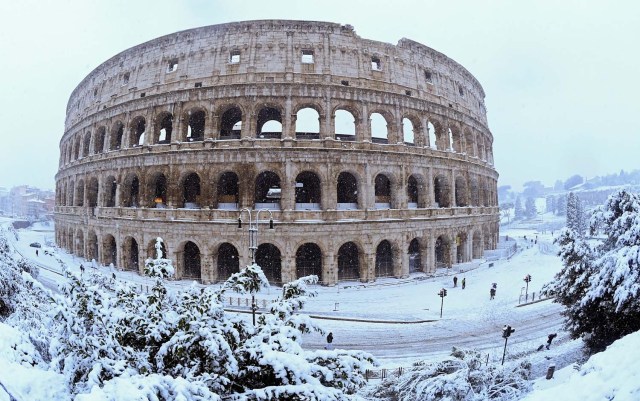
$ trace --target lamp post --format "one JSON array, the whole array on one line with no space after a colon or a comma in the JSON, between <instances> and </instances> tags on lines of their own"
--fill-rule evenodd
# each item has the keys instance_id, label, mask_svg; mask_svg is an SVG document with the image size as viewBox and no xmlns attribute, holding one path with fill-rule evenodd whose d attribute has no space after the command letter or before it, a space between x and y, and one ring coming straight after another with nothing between
<instances>
[{"instance_id":1,"label":"lamp post","mask_svg":"<svg viewBox=\"0 0 640 401\"><path fill-rule=\"evenodd\" d=\"M270 216L269 223L269 229L274 229L273 217L271 211L267 209L262 209L255 211L255 219L252 218L252 211L248 208L244 208L240 210L238 218L238 229L242 229L242 213L246 211L249 217L249 224L248 228L249 236L249 248L251 255L252 264L256 264L256 254L258 246L258 230L259 216L260 212L264 211L268 212ZM255 294L252 292L252 300L251 307L253 324L255 327L255 313L258 308L255 299Z\"/></svg>"},{"instance_id":2,"label":"lamp post","mask_svg":"<svg viewBox=\"0 0 640 401\"><path fill-rule=\"evenodd\" d=\"M530 282L532 278L530 274L527 274L524 278L523 280L526 282L525 299L525 302L528 301L528 288L529 282Z\"/></svg>"},{"instance_id":3,"label":"lamp post","mask_svg":"<svg viewBox=\"0 0 640 401\"><path fill-rule=\"evenodd\" d=\"M437 295L441 297L441 303L440 318L442 318L443 306L443 301L445 296L447 296L447 290L444 288L442 288Z\"/></svg>"},{"instance_id":4,"label":"lamp post","mask_svg":"<svg viewBox=\"0 0 640 401\"><path fill-rule=\"evenodd\" d=\"M508 339L513 332L515 332L515 329L508 325L503 326L503 332L502 336L505 340L504 349L503 351L502 366L504 363L506 352L507 343Z\"/></svg>"}]
</instances>

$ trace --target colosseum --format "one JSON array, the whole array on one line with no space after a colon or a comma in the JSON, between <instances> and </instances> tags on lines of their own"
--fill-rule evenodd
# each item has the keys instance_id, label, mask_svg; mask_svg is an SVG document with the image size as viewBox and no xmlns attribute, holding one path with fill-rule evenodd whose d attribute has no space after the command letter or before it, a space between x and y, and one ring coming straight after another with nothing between
<instances>
[{"instance_id":1,"label":"colosseum","mask_svg":"<svg viewBox=\"0 0 640 401\"><path fill-rule=\"evenodd\" d=\"M492 138L487 121L483 87L463 66L429 47L403 37L397 45L361 38L350 25L310 21L262 20L208 26L170 34L125 50L98 66L73 90L68 103L56 183L55 229L58 246L88 260L141 272L146 258L154 254L155 238L162 237L166 254L174 261L176 277L216 283L252 261L252 254L271 282L278 284L309 274L318 274L320 282L329 286L344 280L374 281L380 277L402 278L417 272L431 273L437 268L481 258L485 249L495 249L498 240L497 173L493 165ZM250 234L258 234L250 244Z\"/></svg>"}]
</instances>

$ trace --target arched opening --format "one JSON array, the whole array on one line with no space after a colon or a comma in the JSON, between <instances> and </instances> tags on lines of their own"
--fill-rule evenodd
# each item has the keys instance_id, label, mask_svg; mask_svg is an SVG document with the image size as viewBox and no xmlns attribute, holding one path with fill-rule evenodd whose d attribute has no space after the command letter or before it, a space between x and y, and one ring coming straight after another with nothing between
<instances>
[{"instance_id":1,"label":"arched opening","mask_svg":"<svg viewBox=\"0 0 640 401\"><path fill-rule=\"evenodd\" d=\"M347 242L340 247L338 251L338 281L347 280L360 280L360 253L356 244L352 242Z\"/></svg>"},{"instance_id":2,"label":"arched opening","mask_svg":"<svg viewBox=\"0 0 640 401\"><path fill-rule=\"evenodd\" d=\"M414 128L413 124L410 119L406 118L402 118L403 134L403 141L405 144L409 144L411 145L415 144L415 139Z\"/></svg>"},{"instance_id":3,"label":"arched opening","mask_svg":"<svg viewBox=\"0 0 640 401\"><path fill-rule=\"evenodd\" d=\"M114 150L118 150L122 146L122 142L124 131L124 127L122 123L121 122L117 122L114 126L111 132L110 148L109 149L113 151Z\"/></svg>"},{"instance_id":4,"label":"arched opening","mask_svg":"<svg viewBox=\"0 0 640 401\"><path fill-rule=\"evenodd\" d=\"M336 110L334 115L335 129L335 138L339 140L346 141L355 141L355 137L356 133L355 128L355 119L352 113L346 110L339 109Z\"/></svg>"},{"instance_id":5,"label":"arched opening","mask_svg":"<svg viewBox=\"0 0 640 401\"><path fill-rule=\"evenodd\" d=\"M341 210L358 209L358 185L355 176L347 172L341 172L338 177L337 184L337 209Z\"/></svg>"},{"instance_id":6,"label":"arched opening","mask_svg":"<svg viewBox=\"0 0 640 401\"><path fill-rule=\"evenodd\" d=\"M80 180L77 185L76 190L75 198L75 202L74 206L84 206L84 181Z\"/></svg>"},{"instance_id":7,"label":"arched opening","mask_svg":"<svg viewBox=\"0 0 640 401\"><path fill-rule=\"evenodd\" d=\"M271 244L265 243L259 245L255 256L257 265L261 267L270 284L280 285L282 284L281 273L281 254L278 248Z\"/></svg>"},{"instance_id":8,"label":"arched opening","mask_svg":"<svg viewBox=\"0 0 640 401\"><path fill-rule=\"evenodd\" d=\"M388 135L387 122L383 115L379 113L372 113L370 117L371 134L373 143L388 143Z\"/></svg>"},{"instance_id":9,"label":"arched opening","mask_svg":"<svg viewBox=\"0 0 640 401\"><path fill-rule=\"evenodd\" d=\"M470 181L470 194L471 198L470 201L472 206L480 206L480 202L479 187L478 180L474 178L473 177Z\"/></svg>"},{"instance_id":10,"label":"arched opening","mask_svg":"<svg viewBox=\"0 0 640 401\"><path fill-rule=\"evenodd\" d=\"M102 153L104 150L104 146L106 134L106 129L104 126L100 127L99 126L96 136L94 144L94 153Z\"/></svg>"},{"instance_id":11,"label":"arched opening","mask_svg":"<svg viewBox=\"0 0 640 401\"><path fill-rule=\"evenodd\" d=\"M86 259L90 261L96 260L97 261L99 260L98 251L98 240L95 231L91 230L88 234L87 241L87 252Z\"/></svg>"},{"instance_id":12,"label":"arched opening","mask_svg":"<svg viewBox=\"0 0 640 401\"><path fill-rule=\"evenodd\" d=\"M99 186L97 178L91 178L87 186L87 195L88 207L93 208L97 206L98 204L98 192Z\"/></svg>"},{"instance_id":13,"label":"arched opening","mask_svg":"<svg viewBox=\"0 0 640 401\"><path fill-rule=\"evenodd\" d=\"M217 187L218 209L222 209L237 210L239 201L239 180L237 175L233 172L224 172L221 176L218 182Z\"/></svg>"},{"instance_id":14,"label":"arched opening","mask_svg":"<svg viewBox=\"0 0 640 401\"><path fill-rule=\"evenodd\" d=\"M75 193L75 185L73 181L69 182L68 187L66 205L73 206L75 205L74 199Z\"/></svg>"},{"instance_id":15,"label":"arched opening","mask_svg":"<svg viewBox=\"0 0 640 401\"><path fill-rule=\"evenodd\" d=\"M199 207L198 199L200 194L200 180L199 176L195 173L189 173L184 179L182 187L183 187L183 207L189 209L195 209Z\"/></svg>"},{"instance_id":16,"label":"arched opening","mask_svg":"<svg viewBox=\"0 0 640 401\"><path fill-rule=\"evenodd\" d=\"M255 182L255 196L254 201L256 209L264 208L274 210L280 210L281 189L279 176L273 172L269 171L265 171L258 175Z\"/></svg>"},{"instance_id":17,"label":"arched opening","mask_svg":"<svg viewBox=\"0 0 640 401\"><path fill-rule=\"evenodd\" d=\"M446 145L446 150L453 152L454 150L454 143L453 134L451 128L447 128L445 132L446 133L445 137Z\"/></svg>"},{"instance_id":18,"label":"arched opening","mask_svg":"<svg viewBox=\"0 0 640 401\"><path fill-rule=\"evenodd\" d=\"M375 178L374 186L375 198L375 205L376 209L391 209L391 183L387 176L383 174L378 174Z\"/></svg>"},{"instance_id":19,"label":"arched opening","mask_svg":"<svg viewBox=\"0 0 640 401\"><path fill-rule=\"evenodd\" d=\"M82 230L78 230L76 233L74 254L75 253L79 258L84 258L84 235Z\"/></svg>"},{"instance_id":20,"label":"arched opening","mask_svg":"<svg viewBox=\"0 0 640 401\"><path fill-rule=\"evenodd\" d=\"M239 272L239 255L237 250L234 246L229 243L224 243L219 246L217 258L218 276L218 281L225 281L233 274Z\"/></svg>"},{"instance_id":21,"label":"arched opening","mask_svg":"<svg viewBox=\"0 0 640 401\"><path fill-rule=\"evenodd\" d=\"M474 259L478 259L483 258L484 250L483 244L482 241L482 237L480 233L475 232L473 233L472 242L472 256Z\"/></svg>"},{"instance_id":22,"label":"arched opening","mask_svg":"<svg viewBox=\"0 0 640 401\"><path fill-rule=\"evenodd\" d=\"M306 243L298 248L296 255L296 277L298 278L310 275L317 275L319 283L323 281L322 274L322 252L318 245L311 243Z\"/></svg>"},{"instance_id":23,"label":"arched opening","mask_svg":"<svg viewBox=\"0 0 640 401\"><path fill-rule=\"evenodd\" d=\"M85 134L83 144L83 155L84 157L88 156L90 152L90 149L91 133L89 132Z\"/></svg>"},{"instance_id":24,"label":"arched opening","mask_svg":"<svg viewBox=\"0 0 640 401\"><path fill-rule=\"evenodd\" d=\"M450 243L447 237L442 235L436 239L435 248L434 250L436 267L437 268L451 267L450 254Z\"/></svg>"},{"instance_id":25,"label":"arched opening","mask_svg":"<svg viewBox=\"0 0 640 401\"><path fill-rule=\"evenodd\" d=\"M408 248L409 264L409 273L413 273L421 271L421 260L420 245L418 239L414 238L410 243Z\"/></svg>"},{"instance_id":26,"label":"arched opening","mask_svg":"<svg viewBox=\"0 0 640 401\"><path fill-rule=\"evenodd\" d=\"M459 176L455 180L455 194L456 206L460 207L464 207L468 206L468 197L466 180L463 177Z\"/></svg>"},{"instance_id":27,"label":"arched opening","mask_svg":"<svg viewBox=\"0 0 640 401\"><path fill-rule=\"evenodd\" d=\"M297 112L296 117L296 138L301 139L319 139L320 122L319 121L320 117L318 112L312 108L303 108Z\"/></svg>"},{"instance_id":28,"label":"arched opening","mask_svg":"<svg viewBox=\"0 0 640 401\"><path fill-rule=\"evenodd\" d=\"M449 181L443 176L439 175L434 178L434 198L436 203L436 207L445 208L451 207L450 200L450 192Z\"/></svg>"},{"instance_id":29,"label":"arched opening","mask_svg":"<svg viewBox=\"0 0 640 401\"><path fill-rule=\"evenodd\" d=\"M139 146L144 144L146 127L146 120L142 117L136 117L131 124L131 129L132 129L129 147Z\"/></svg>"},{"instance_id":30,"label":"arched opening","mask_svg":"<svg viewBox=\"0 0 640 401\"><path fill-rule=\"evenodd\" d=\"M232 107L224 112L222 115L221 120L220 139L239 139L241 134L242 122L242 114L241 110L237 107Z\"/></svg>"},{"instance_id":31,"label":"arched opening","mask_svg":"<svg viewBox=\"0 0 640 401\"><path fill-rule=\"evenodd\" d=\"M466 232L462 232L457 234L455 239L456 241L456 259L455 263L463 263L468 261L467 252L467 240L468 238Z\"/></svg>"},{"instance_id":32,"label":"arched opening","mask_svg":"<svg viewBox=\"0 0 640 401\"><path fill-rule=\"evenodd\" d=\"M105 196L105 207L115 207L116 200L117 186L116 178L112 176L108 176L104 184Z\"/></svg>"},{"instance_id":33,"label":"arched opening","mask_svg":"<svg viewBox=\"0 0 640 401\"><path fill-rule=\"evenodd\" d=\"M467 129L465 132L464 138L465 138L466 149L465 151L467 155L472 156L476 156L474 148L474 140L473 135L471 131Z\"/></svg>"},{"instance_id":34,"label":"arched opening","mask_svg":"<svg viewBox=\"0 0 640 401\"><path fill-rule=\"evenodd\" d=\"M377 246L376 250L375 271L376 277L388 277L393 276L393 253L391 245L389 241L384 240Z\"/></svg>"},{"instance_id":35,"label":"arched opening","mask_svg":"<svg viewBox=\"0 0 640 401\"><path fill-rule=\"evenodd\" d=\"M263 139L280 139L282 136L282 118L280 110L272 107L265 107L260 110L258 114L257 123L258 134L257 137Z\"/></svg>"},{"instance_id":36,"label":"arched opening","mask_svg":"<svg viewBox=\"0 0 640 401\"><path fill-rule=\"evenodd\" d=\"M156 208L165 208L167 200L167 181L166 176L162 173L158 173L151 178L150 183L152 186L150 191L153 195L153 206Z\"/></svg>"},{"instance_id":37,"label":"arched opening","mask_svg":"<svg viewBox=\"0 0 640 401\"><path fill-rule=\"evenodd\" d=\"M183 253L183 278L200 279L201 275L201 257L199 247L194 243L190 241L185 243Z\"/></svg>"},{"instance_id":38,"label":"arched opening","mask_svg":"<svg viewBox=\"0 0 640 401\"><path fill-rule=\"evenodd\" d=\"M296 177L295 194L296 210L320 210L321 208L320 201L321 203L321 189L320 180L316 174L312 172L302 172Z\"/></svg>"},{"instance_id":39,"label":"arched opening","mask_svg":"<svg viewBox=\"0 0 640 401\"><path fill-rule=\"evenodd\" d=\"M204 138L205 124L206 116L204 110L195 110L189 112L188 118L187 135L187 141L202 141Z\"/></svg>"},{"instance_id":40,"label":"arched opening","mask_svg":"<svg viewBox=\"0 0 640 401\"><path fill-rule=\"evenodd\" d=\"M138 177L134 174L130 174L125 178L123 188L122 207L139 207L140 201L139 197L140 189L140 185Z\"/></svg>"},{"instance_id":41,"label":"arched opening","mask_svg":"<svg viewBox=\"0 0 640 401\"><path fill-rule=\"evenodd\" d=\"M457 127L453 127L449 129L451 137L451 149L456 152L461 153L465 150L464 149L462 137L460 129Z\"/></svg>"},{"instance_id":42,"label":"arched opening","mask_svg":"<svg viewBox=\"0 0 640 401\"><path fill-rule=\"evenodd\" d=\"M103 238L103 264L107 266L112 264L117 267L117 246L115 238L109 234Z\"/></svg>"},{"instance_id":43,"label":"arched opening","mask_svg":"<svg viewBox=\"0 0 640 401\"><path fill-rule=\"evenodd\" d=\"M419 196L419 188L417 179L412 175L408 178L407 191L408 208L413 209L418 208Z\"/></svg>"},{"instance_id":44,"label":"arched opening","mask_svg":"<svg viewBox=\"0 0 640 401\"><path fill-rule=\"evenodd\" d=\"M75 157L74 155L74 160L79 160L82 156L81 149L82 141L81 143L81 138L78 138L74 146L74 151Z\"/></svg>"},{"instance_id":45,"label":"arched opening","mask_svg":"<svg viewBox=\"0 0 640 401\"><path fill-rule=\"evenodd\" d=\"M170 113L163 113L158 116L157 122L158 121L155 134L154 143L159 144L166 144L170 143L172 138L173 124L173 115Z\"/></svg>"},{"instance_id":46,"label":"arched opening","mask_svg":"<svg viewBox=\"0 0 640 401\"><path fill-rule=\"evenodd\" d=\"M137 241L131 237L127 237L124 241L124 256L125 270L138 271L139 265L139 250Z\"/></svg>"},{"instance_id":47,"label":"arched opening","mask_svg":"<svg viewBox=\"0 0 640 401\"><path fill-rule=\"evenodd\" d=\"M158 257L156 247L156 243L157 237L156 237L148 243L147 248L147 257L150 258L155 259ZM166 246L165 241L161 241L160 244L160 249L162 253L162 258L166 259L170 259L168 255L168 252Z\"/></svg>"}]
</instances>

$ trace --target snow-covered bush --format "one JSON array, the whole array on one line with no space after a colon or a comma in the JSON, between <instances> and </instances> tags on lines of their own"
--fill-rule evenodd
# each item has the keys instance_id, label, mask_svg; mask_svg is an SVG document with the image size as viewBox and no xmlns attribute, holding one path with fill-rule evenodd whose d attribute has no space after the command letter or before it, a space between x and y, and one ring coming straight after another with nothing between
<instances>
[{"instance_id":1,"label":"snow-covered bush","mask_svg":"<svg viewBox=\"0 0 640 401\"><path fill-rule=\"evenodd\" d=\"M164 278L164 279L173 277L175 273L175 269L170 259L165 259L162 250L162 239L158 237L155 244L156 254L156 258L149 258L145 260L144 270L144 274L148 276L153 277Z\"/></svg>"},{"instance_id":2,"label":"snow-covered bush","mask_svg":"<svg viewBox=\"0 0 640 401\"><path fill-rule=\"evenodd\" d=\"M93 393L119 387L113 383L141 376L153 376L156 384L150 384L140 391L147 400L174 399L165 395L186 392L185 400L209 400L221 396L235 396L245 400L307 399L312 400L344 400L364 384L363 373L372 361L371 356L365 353L341 350L331 351L307 351L302 349L300 342L302 335L312 330L323 331L306 316L297 314L310 294L306 285L317 278L304 278L283 286L283 296L270 306L269 312L260 316L255 327L242 318L225 312L221 300L224 292L230 289L253 294L267 283L264 274L256 264L233 275L220 290L194 287L172 294L159 279L149 294L139 293L131 286L90 274L85 281L71 274L68 284L62 287L63 297L54 315L63 323L52 344L53 367L65 375L74 393Z\"/></svg>"},{"instance_id":3,"label":"snow-covered bush","mask_svg":"<svg viewBox=\"0 0 640 401\"><path fill-rule=\"evenodd\" d=\"M509 364L505 366L493 365L484 366L480 352L458 349L454 347L450 358L439 362L423 362L417 363L398 377L384 380L369 395L383 399L388 399L400 401L427 400L466 401L482 401L491 400L502 401L513 400L520 395L530 390L530 384L528 380L530 372L530 365L527 361L516 364Z\"/></svg>"},{"instance_id":4,"label":"snow-covered bush","mask_svg":"<svg viewBox=\"0 0 640 401\"><path fill-rule=\"evenodd\" d=\"M625 335L640 330L640 195L621 190L609 196L606 204L597 208L591 219L591 230L594 235L598 230L607 236L592 246L580 238L574 230L564 230L556 240L561 247L559 254L563 260L564 268L555 276L555 282L548 286L557 296L556 301L567 307L564 313L567 319L566 325L574 338L582 337L591 351L598 351Z\"/></svg>"}]
</instances>

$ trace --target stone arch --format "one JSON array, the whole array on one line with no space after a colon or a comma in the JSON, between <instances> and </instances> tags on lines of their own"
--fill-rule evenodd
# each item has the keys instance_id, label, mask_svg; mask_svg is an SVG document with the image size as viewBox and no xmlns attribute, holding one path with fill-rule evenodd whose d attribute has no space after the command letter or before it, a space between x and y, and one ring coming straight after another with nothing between
<instances>
[{"instance_id":1,"label":"stone arch","mask_svg":"<svg viewBox=\"0 0 640 401\"><path fill-rule=\"evenodd\" d=\"M243 110L237 105L228 105L223 109L221 109L220 130L220 139L239 139L241 136L242 124Z\"/></svg>"},{"instance_id":2,"label":"stone arch","mask_svg":"<svg viewBox=\"0 0 640 401\"><path fill-rule=\"evenodd\" d=\"M321 210L321 182L319 177L315 172L309 171L303 171L297 175L295 185L295 196L296 210Z\"/></svg>"},{"instance_id":3,"label":"stone arch","mask_svg":"<svg viewBox=\"0 0 640 401\"><path fill-rule=\"evenodd\" d=\"M456 258L455 263L464 263L470 260L468 252L468 241L469 237L467 231L460 231L455 235L456 247Z\"/></svg>"},{"instance_id":4,"label":"stone arch","mask_svg":"<svg viewBox=\"0 0 640 401\"><path fill-rule=\"evenodd\" d=\"M183 175L180 186L182 190L182 207L190 209L195 209L200 207L201 183L201 179L199 174L195 172L190 172Z\"/></svg>"},{"instance_id":5,"label":"stone arch","mask_svg":"<svg viewBox=\"0 0 640 401\"><path fill-rule=\"evenodd\" d=\"M409 263L409 273L413 273L418 272L422 270L422 258L419 239L414 237L410 242L407 250Z\"/></svg>"},{"instance_id":6,"label":"stone arch","mask_svg":"<svg viewBox=\"0 0 640 401\"><path fill-rule=\"evenodd\" d=\"M390 277L394 276L394 261L395 257L392 245L388 240L382 240L376 248L375 267L375 277Z\"/></svg>"},{"instance_id":7,"label":"stone arch","mask_svg":"<svg viewBox=\"0 0 640 401\"><path fill-rule=\"evenodd\" d=\"M139 248L138 243L135 238L131 236L126 236L123 242L123 254L124 268L125 270L138 271L139 269Z\"/></svg>"},{"instance_id":8,"label":"stone arch","mask_svg":"<svg viewBox=\"0 0 640 401\"><path fill-rule=\"evenodd\" d=\"M72 179L68 184L68 189L67 194L68 198L67 201L67 205L71 206L75 206L74 196L76 195L75 192L75 183Z\"/></svg>"},{"instance_id":9,"label":"stone arch","mask_svg":"<svg viewBox=\"0 0 640 401\"><path fill-rule=\"evenodd\" d=\"M476 155L474 146L475 142L474 136L472 131L468 128L464 129L465 148L465 153L470 156L475 157Z\"/></svg>"},{"instance_id":10,"label":"stone arch","mask_svg":"<svg viewBox=\"0 0 640 401\"><path fill-rule=\"evenodd\" d=\"M99 259L99 254L98 239L96 234L94 230L89 230L87 236L87 244L86 248L87 250L86 259L90 261L96 260L97 262Z\"/></svg>"},{"instance_id":11,"label":"stone arch","mask_svg":"<svg viewBox=\"0 0 640 401\"><path fill-rule=\"evenodd\" d=\"M335 138L340 140L349 141L355 141L356 135L356 119L357 114L354 114L353 110L349 108L336 108L333 113L334 123L334 130Z\"/></svg>"},{"instance_id":12,"label":"stone arch","mask_svg":"<svg viewBox=\"0 0 640 401\"><path fill-rule=\"evenodd\" d=\"M92 136L91 132L87 132L84 137L83 142L83 156L85 157L89 156L91 149L90 151L91 137Z\"/></svg>"},{"instance_id":13,"label":"stone arch","mask_svg":"<svg viewBox=\"0 0 640 401\"><path fill-rule=\"evenodd\" d=\"M451 150L457 153L462 153L465 149L463 145L463 139L460 127L457 126L457 124L452 124L449 128L451 144Z\"/></svg>"},{"instance_id":14,"label":"stone arch","mask_svg":"<svg viewBox=\"0 0 640 401\"><path fill-rule=\"evenodd\" d=\"M429 121L430 127L434 128L433 129L433 138L434 142L431 142L431 147L440 150L445 150L449 148L449 143L448 130L446 133L441 121L434 119Z\"/></svg>"},{"instance_id":15,"label":"stone arch","mask_svg":"<svg viewBox=\"0 0 640 401\"><path fill-rule=\"evenodd\" d=\"M422 175L417 173L413 173L408 177L407 182L407 194L408 208L423 208L427 207L427 196L426 191L428 186L427 185L425 179Z\"/></svg>"},{"instance_id":16,"label":"stone arch","mask_svg":"<svg viewBox=\"0 0 640 401\"><path fill-rule=\"evenodd\" d=\"M483 257L484 251L482 235L481 234L481 230L475 230L471 232L472 238L472 258L475 259L479 259Z\"/></svg>"},{"instance_id":17,"label":"stone arch","mask_svg":"<svg viewBox=\"0 0 640 401\"><path fill-rule=\"evenodd\" d=\"M194 279L201 280L201 256L200 247L195 243L191 241L187 241L182 244L181 248L182 260L182 278Z\"/></svg>"},{"instance_id":18,"label":"stone arch","mask_svg":"<svg viewBox=\"0 0 640 401\"><path fill-rule=\"evenodd\" d=\"M450 188L449 180L443 175L438 175L434 177L434 182L433 186L434 190L434 200L437 206L441 208L446 208L451 207Z\"/></svg>"},{"instance_id":19,"label":"stone arch","mask_svg":"<svg viewBox=\"0 0 640 401\"><path fill-rule=\"evenodd\" d=\"M125 177L122 184L121 193L121 207L140 207L140 181L137 174L133 172L129 172Z\"/></svg>"},{"instance_id":20,"label":"stone arch","mask_svg":"<svg viewBox=\"0 0 640 401\"><path fill-rule=\"evenodd\" d=\"M359 188L359 181L356 175L348 171L343 171L338 174L336 186L337 200L337 208L341 210L358 209L360 204L359 197L360 199Z\"/></svg>"},{"instance_id":21,"label":"stone arch","mask_svg":"<svg viewBox=\"0 0 640 401\"><path fill-rule=\"evenodd\" d=\"M192 108L191 108L185 113L184 118L186 122L185 130L186 131L184 136L188 142L200 141L204 140L205 129L206 125L206 111L203 107L197 106Z\"/></svg>"},{"instance_id":22,"label":"stone arch","mask_svg":"<svg viewBox=\"0 0 640 401\"><path fill-rule=\"evenodd\" d=\"M94 153L103 153L104 151L105 142L106 134L106 127L102 126L98 128L96 132L96 136L94 142Z\"/></svg>"},{"instance_id":23,"label":"stone arch","mask_svg":"<svg viewBox=\"0 0 640 401\"><path fill-rule=\"evenodd\" d=\"M130 137L128 146L133 147L140 146L144 144L146 131L146 119L142 116L137 116L132 119L129 127L130 133Z\"/></svg>"},{"instance_id":24,"label":"stone arch","mask_svg":"<svg viewBox=\"0 0 640 401\"><path fill-rule=\"evenodd\" d=\"M77 229L76 232L74 242L74 254L81 258L84 258L85 254L84 245L84 233L82 229Z\"/></svg>"},{"instance_id":25,"label":"stone arch","mask_svg":"<svg viewBox=\"0 0 640 401\"><path fill-rule=\"evenodd\" d=\"M124 125L121 121L117 121L112 125L112 129L110 131L110 142L109 149L111 151L120 149L122 147L124 132Z\"/></svg>"},{"instance_id":26,"label":"stone arch","mask_svg":"<svg viewBox=\"0 0 640 401\"><path fill-rule=\"evenodd\" d=\"M240 192L239 189L240 188L238 175L232 171L226 171L220 175L217 184L217 191L218 209L229 209L233 210L238 209Z\"/></svg>"},{"instance_id":27,"label":"stone arch","mask_svg":"<svg viewBox=\"0 0 640 401\"><path fill-rule=\"evenodd\" d=\"M296 254L296 277L298 278L310 275L317 275L319 283L323 281L322 270L322 263L323 255L319 245L309 242L298 247Z\"/></svg>"},{"instance_id":28,"label":"stone arch","mask_svg":"<svg viewBox=\"0 0 640 401\"><path fill-rule=\"evenodd\" d=\"M218 246L217 257L217 268L218 272L217 276L219 281L226 281L231 275L240 271L240 263L239 254L236 247L230 243L226 242Z\"/></svg>"},{"instance_id":29,"label":"stone arch","mask_svg":"<svg viewBox=\"0 0 640 401\"><path fill-rule=\"evenodd\" d=\"M84 206L84 193L85 189L84 180L80 179L77 184L76 188L76 192L74 196L75 201L73 205L76 206Z\"/></svg>"},{"instance_id":30,"label":"stone arch","mask_svg":"<svg viewBox=\"0 0 640 401\"><path fill-rule=\"evenodd\" d=\"M371 130L372 142L377 143L388 143L389 131L389 120L383 115L387 113L375 111L370 114L369 119L370 126Z\"/></svg>"},{"instance_id":31,"label":"stone arch","mask_svg":"<svg viewBox=\"0 0 640 401\"><path fill-rule=\"evenodd\" d=\"M375 208L379 209L390 209L392 206L392 185L391 181L386 174L380 173L375 176L374 183Z\"/></svg>"},{"instance_id":32,"label":"stone arch","mask_svg":"<svg viewBox=\"0 0 640 401\"><path fill-rule=\"evenodd\" d=\"M256 262L262 269L270 284L280 285L282 284L281 265L281 252L277 246L269 243L262 243L257 247L255 258L256 258Z\"/></svg>"},{"instance_id":33,"label":"stone arch","mask_svg":"<svg viewBox=\"0 0 640 401\"><path fill-rule=\"evenodd\" d=\"M77 135L77 138L74 144L74 160L78 160L82 158L82 153L81 149L82 143L82 139L80 135Z\"/></svg>"},{"instance_id":34,"label":"stone arch","mask_svg":"<svg viewBox=\"0 0 640 401\"><path fill-rule=\"evenodd\" d=\"M172 113L168 111L162 111L156 116L155 121L155 127L153 139L153 144L168 144L172 141L173 127L173 122L174 118Z\"/></svg>"},{"instance_id":35,"label":"stone arch","mask_svg":"<svg viewBox=\"0 0 640 401\"><path fill-rule=\"evenodd\" d=\"M465 207L469 205L469 199L466 179L462 176L456 176L455 181L455 201L457 207Z\"/></svg>"},{"instance_id":36,"label":"stone arch","mask_svg":"<svg viewBox=\"0 0 640 401\"><path fill-rule=\"evenodd\" d=\"M414 145L416 140L415 135L415 131L414 124L410 118L404 117L402 120L403 138L403 142L406 144Z\"/></svg>"},{"instance_id":37,"label":"stone arch","mask_svg":"<svg viewBox=\"0 0 640 401\"><path fill-rule=\"evenodd\" d=\"M319 139L320 127L320 112L318 107L314 105L305 105L298 109L295 115L295 126L296 138L301 139Z\"/></svg>"},{"instance_id":38,"label":"stone arch","mask_svg":"<svg viewBox=\"0 0 640 401\"><path fill-rule=\"evenodd\" d=\"M434 252L436 268L440 268L451 267L451 244L450 240L447 235L443 234L436 238L434 248Z\"/></svg>"},{"instance_id":39,"label":"stone arch","mask_svg":"<svg viewBox=\"0 0 640 401\"><path fill-rule=\"evenodd\" d=\"M472 177L469 184L470 202L471 206L480 206L480 199L479 186L477 178L473 177Z\"/></svg>"},{"instance_id":40,"label":"stone arch","mask_svg":"<svg viewBox=\"0 0 640 401\"><path fill-rule=\"evenodd\" d=\"M102 264L109 266L108 265L112 264L117 267L118 262L117 244L116 240L114 236L110 234L103 235L102 244L103 244L102 249L103 249L102 256Z\"/></svg>"},{"instance_id":41,"label":"stone arch","mask_svg":"<svg viewBox=\"0 0 640 401\"><path fill-rule=\"evenodd\" d=\"M93 208L98 206L98 197L99 185L97 177L91 177L86 187L88 205L86 206Z\"/></svg>"},{"instance_id":42,"label":"stone arch","mask_svg":"<svg viewBox=\"0 0 640 401\"><path fill-rule=\"evenodd\" d=\"M360 246L353 242L349 241L340 246L337 253L338 265L338 281L349 280L360 280L361 276L360 272L363 265L363 253Z\"/></svg>"},{"instance_id":43,"label":"stone arch","mask_svg":"<svg viewBox=\"0 0 640 401\"><path fill-rule=\"evenodd\" d=\"M167 204L167 200L168 182L166 176L163 172L155 172L150 175L147 181L148 191L147 193L153 195L152 202L152 207L159 208L165 208Z\"/></svg>"},{"instance_id":44,"label":"stone arch","mask_svg":"<svg viewBox=\"0 0 640 401\"><path fill-rule=\"evenodd\" d=\"M257 121L256 125L257 133L257 137L263 139L281 139L283 130L282 123L283 125L282 111L279 106L272 106L266 105L261 107L257 114Z\"/></svg>"},{"instance_id":45,"label":"stone arch","mask_svg":"<svg viewBox=\"0 0 640 401\"><path fill-rule=\"evenodd\" d=\"M256 209L261 208L276 209L277 211L280 207L281 191L281 179L277 173L270 171L264 171L256 176L254 191L254 201Z\"/></svg>"}]
</instances>

